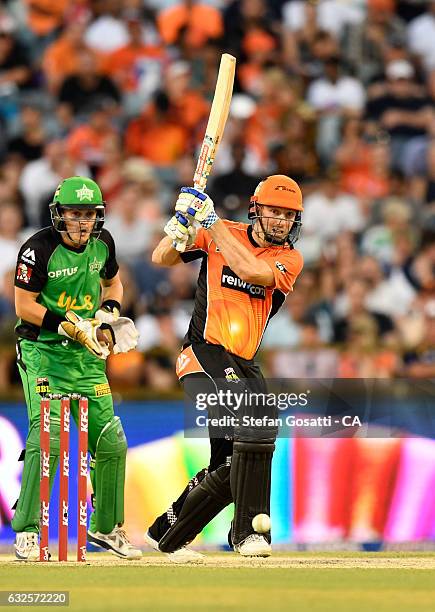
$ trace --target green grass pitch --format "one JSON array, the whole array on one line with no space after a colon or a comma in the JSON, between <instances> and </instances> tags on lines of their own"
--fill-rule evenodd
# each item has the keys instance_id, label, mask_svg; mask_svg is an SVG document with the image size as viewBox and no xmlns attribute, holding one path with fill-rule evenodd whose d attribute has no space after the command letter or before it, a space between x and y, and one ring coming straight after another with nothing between
<instances>
[{"instance_id":1,"label":"green grass pitch","mask_svg":"<svg viewBox=\"0 0 435 612\"><path fill-rule=\"evenodd\" d=\"M268 559L243 559L233 553L207 554L203 565L173 565L162 555L146 553L141 561L133 562L122 561L108 554L89 554L88 564L50 562L45 564L14 562L12 556L0 555L0 590L67 590L70 594L69 610L92 611L115 610L119 612L134 610L260 610L268 612L272 610L352 612L372 611L379 612L432 612L435 608L435 553L306 553L291 552L275 554ZM37 610L49 610L47 606Z\"/></svg>"}]
</instances>

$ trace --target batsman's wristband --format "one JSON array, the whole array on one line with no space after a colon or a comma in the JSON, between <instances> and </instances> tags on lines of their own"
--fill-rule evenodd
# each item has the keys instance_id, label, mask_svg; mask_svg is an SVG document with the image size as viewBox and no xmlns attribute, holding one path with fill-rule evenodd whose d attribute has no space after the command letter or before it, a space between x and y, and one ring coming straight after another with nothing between
<instances>
[{"instance_id":1,"label":"batsman's wristband","mask_svg":"<svg viewBox=\"0 0 435 612\"><path fill-rule=\"evenodd\" d=\"M65 321L65 318L47 309L42 321L41 327L45 329L53 332L58 334L58 329L60 324Z\"/></svg>"},{"instance_id":2,"label":"batsman's wristband","mask_svg":"<svg viewBox=\"0 0 435 612\"><path fill-rule=\"evenodd\" d=\"M117 301L112 299L108 299L104 301L103 301L100 307L100 308L112 313L113 313L116 308L119 314L121 309L121 304Z\"/></svg>"},{"instance_id":3,"label":"batsman's wristband","mask_svg":"<svg viewBox=\"0 0 435 612\"><path fill-rule=\"evenodd\" d=\"M201 222L201 224L204 229L208 229L219 220L219 218L217 214L213 211L212 211L205 220Z\"/></svg>"}]
</instances>

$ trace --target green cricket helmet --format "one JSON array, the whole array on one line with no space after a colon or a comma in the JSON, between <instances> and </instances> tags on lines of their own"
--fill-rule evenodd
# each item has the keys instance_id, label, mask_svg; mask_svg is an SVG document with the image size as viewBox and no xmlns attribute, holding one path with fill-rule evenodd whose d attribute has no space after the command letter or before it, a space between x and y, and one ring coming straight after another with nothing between
<instances>
[{"instance_id":1,"label":"green cricket helmet","mask_svg":"<svg viewBox=\"0 0 435 612\"><path fill-rule=\"evenodd\" d=\"M65 220L62 213L64 208L91 209L96 209L96 219L92 233L93 236L98 237L104 225L105 213L105 205L100 188L95 181L87 177L78 176L74 176L63 180L58 186L54 194L53 200L49 205L53 227L60 232L67 231Z\"/></svg>"}]
</instances>

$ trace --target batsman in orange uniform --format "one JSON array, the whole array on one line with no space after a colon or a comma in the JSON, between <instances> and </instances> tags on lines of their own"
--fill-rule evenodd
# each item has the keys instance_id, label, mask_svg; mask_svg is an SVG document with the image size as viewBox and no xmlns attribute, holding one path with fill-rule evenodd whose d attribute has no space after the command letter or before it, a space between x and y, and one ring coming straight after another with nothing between
<instances>
[{"instance_id":1,"label":"batsman in orange uniform","mask_svg":"<svg viewBox=\"0 0 435 612\"><path fill-rule=\"evenodd\" d=\"M213 201L204 193L188 186L182 188L175 207L176 212L165 228L166 236L160 241L152 256L153 262L165 267L202 258L192 318L177 365L177 373L188 396L193 398L198 380L207 381L210 392L220 389L234 391L242 388L254 393L267 393L266 385L259 367L254 360L268 321L279 310L302 268L302 256L294 247L300 231L303 207L301 190L295 181L285 175L272 175L259 183L252 198L248 216L252 224L222 220L215 214ZM186 547L215 515L234 500L235 508L230 537L234 550L244 556L269 556L271 551L270 531L264 534L254 533L252 519L258 514L270 514L270 493L271 465L277 431L276 426L253 427L236 425L230 432L223 430L221 435L214 430L210 432L211 452L210 464L193 478L177 500L150 527L145 537L148 543L156 549L169 554L173 561L198 560L199 553Z\"/></svg>"}]
</instances>

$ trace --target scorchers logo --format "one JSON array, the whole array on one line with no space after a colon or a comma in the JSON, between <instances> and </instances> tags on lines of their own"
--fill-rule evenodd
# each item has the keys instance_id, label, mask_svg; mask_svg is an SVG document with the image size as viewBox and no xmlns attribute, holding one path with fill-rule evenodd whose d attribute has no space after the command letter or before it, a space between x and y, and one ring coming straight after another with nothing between
<instances>
[{"instance_id":1,"label":"scorchers logo","mask_svg":"<svg viewBox=\"0 0 435 612\"><path fill-rule=\"evenodd\" d=\"M222 270L221 282L221 286L246 293L252 298L265 299L266 294L266 290L264 286L252 284L242 280L228 266L224 266Z\"/></svg>"}]
</instances>

